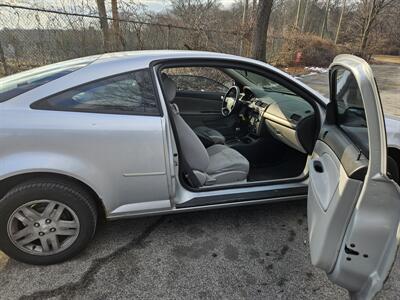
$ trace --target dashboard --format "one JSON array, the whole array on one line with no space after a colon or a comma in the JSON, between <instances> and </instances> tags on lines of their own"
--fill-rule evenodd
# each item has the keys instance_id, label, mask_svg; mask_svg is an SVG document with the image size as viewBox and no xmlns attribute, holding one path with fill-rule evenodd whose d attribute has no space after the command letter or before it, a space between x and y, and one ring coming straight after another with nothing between
<instances>
[{"instance_id":1,"label":"dashboard","mask_svg":"<svg viewBox=\"0 0 400 300\"><path fill-rule=\"evenodd\" d=\"M286 92L270 90L267 91L259 88L250 88L245 86L241 95L240 102L247 108L246 113L249 125L249 130L251 134L258 136L262 136L266 130L276 139L297 150L304 153L311 153L315 139L316 127L314 108L306 100L294 94Z\"/></svg>"}]
</instances>

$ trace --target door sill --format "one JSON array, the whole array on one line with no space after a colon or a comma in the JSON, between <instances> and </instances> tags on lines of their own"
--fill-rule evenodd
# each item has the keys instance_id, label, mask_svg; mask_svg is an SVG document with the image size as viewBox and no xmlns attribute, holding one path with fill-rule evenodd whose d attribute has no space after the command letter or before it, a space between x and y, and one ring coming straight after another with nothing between
<instances>
[{"instance_id":1,"label":"door sill","mask_svg":"<svg viewBox=\"0 0 400 300\"><path fill-rule=\"evenodd\" d=\"M244 192L233 194L212 195L195 197L187 201L180 204L176 204L177 209L181 208L185 208L206 206L222 204L230 204L248 202L258 200L280 198L290 198L307 197L308 187L306 186L297 186L299 187L294 187L279 189L273 189L262 191L256 191Z\"/></svg>"},{"instance_id":2,"label":"door sill","mask_svg":"<svg viewBox=\"0 0 400 300\"><path fill-rule=\"evenodd\" d=\"M187 190L193 192L201 192L214 191L232 189L237 189L249 187L267 186L279 184L285 184L302 182L308 179L309 176L308 171L306 174L302 174L298 176L289 178L272 179L268 180L256 181L248 181L239 183L207 186L196 188L191 187L186 184L182 184L182 180L180 177L180 182L182 186Z\"/></svg>"}]
</instances>

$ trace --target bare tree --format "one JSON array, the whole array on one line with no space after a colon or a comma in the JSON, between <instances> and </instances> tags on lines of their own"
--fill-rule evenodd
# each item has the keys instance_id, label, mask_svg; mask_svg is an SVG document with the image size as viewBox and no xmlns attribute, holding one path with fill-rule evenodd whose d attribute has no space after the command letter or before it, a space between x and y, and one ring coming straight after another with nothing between
<instances>
[{"instance_id":1,"label":"bare tree","mask_svg":"<svg viewBox=\"0 0 400 300\"><path fill-rule=\"evenodd\" d=\"M249 0L245 0L244 6L243 7L242 24L242 31L245 31L245 28L247 24L248 19L247 14L248 16L248 12ZM242 55L243 53L243 47L244 39L244 35L243 35L240 40L240 47L239 54Z\"/></svg>"},{"instance_id":2,"label":"bare tree","mask_svg":"<svg viewBox=\"0 0 400 300\"><path fill-rule=\"evenodd\" d=\"M256 19L255 26L253 30L252 49L251 54L253 58L264 61L266 60L266 49L267 35L270 15L272 10L273 0L259 0Z\"/></svg>"},{"instance_id":3,"label":"bare tree","mask_svg":"<svg viewBox=\"0 0 400 300\"><path fill-rule=\"evenodd\" d=\"M324 37L325 29L327 26L329 10L330 4L330 0L327 0L326 3L325 16L324 14L323 24L321 30L320 37L322 38Z\"/></svg>"},{"instance_id":4,"label":"bare tree","mask_svg":"<svg viewBox=\"0 0 400 300\"><path fill-rule=\"evenodd\" d=\"M342 9L340 15L339 22L338 22L336 34L335 39L335 44L337 44L340 31L342 22L345 9L346 5L346 0L343 0Z\"/></svg>"},{"instance_id":5,"label":"bare tree","mask_svg":"<svg viewBox=\"0 0 400 300\"><path fill-rule=\"evenodd\" d=\"M305 7L303 15L301 31L304 32L305 30L305 28L307 20L309 8L309 0L305 0Z\"/></svg>"},{"instance_id":6,"label":"bare tree","mask_svg":"<svg viewBox=\"0 0 400 300\"><path fill-rule=\"evenodd\" d=\"M252 3L252 20L253 22L256 17L257 11L257 0L253 0Z\"/></svg>"},{"instance_id":7,"label":"bare tree","mask_svg":"<svg viewBox=\"0 0 400 300\"><path fill-rule=\"evenodd\" d=\"M176 16L180 26L191 26L194 30L190 32L190 36L186 36L183 42L186 48L195 49L207 49L207 45L213 45L212 38L207 29L220 25L217 14L220 10L221 4L219 0L170 0L172 8L172 13ZM219 49L209 49L214 51Z\"/></svg>"},{"instance_id":8,"label":"bare tree","mask_svg":"<svg viewBox=\"0 0 400 300\"><path fill-rule=\"evenodd\" d=\"M1 40L0 42L0 61L1 61L3 65L4 72L7 76L9 73L8 66L6 61L3 49L1 44Z\"/></svg>"},{"instance_id":9,"label":"bare tree","mask_svg":"<svg viewBox=\"0 0 400 300\"><path fill-rule=\"evenodd\" d=\"M118 6L118 1L116 0L111 0L112 9L112 13L113 23L112 21L114 40L114 45L116 50L126 49L126 43L124 38L122 34L121 35L120 24Z\"/></svg>"},{"instance_id":10,"label":"bare tree","mask_svg":"<svg viewBox=\"0 0 400 300\"><path fill-rule=\"evenodd\" d=\"M377 18L382 12L385 8L394 3L396 0L361 0L362 22L362 32L359 50L359 54L363 57L367 56L366 55L366 49L368 44L368 40L370 33L376 22Z\"/></svg>"},{"instance_id":11,"label":"bare tree","mask_svg":"<svg viewBox=\"0 0 400 300\"><path fill-rule=\"evenodd\" d=\"M152 49L191 49L213 51L251 56L282 66L291 66L296 53L302 51L302 63L325 66L337 52L344 52L362 54L366 58L373 54L400 55L400 29L398 25L400 13L400 0L236 0L228 7L221 4L227 0L168 0L172 4L169 9L157 12L146 8L146 4L132 0L58 0L50 2L47 12L21 8L3 9L1 13L6 17L0 18L0 37L4 53L0 53L0 73L3 74L4 60L9 73L27 68L70 58L94 54L102 51ZM318 38L322 31L325 41ZM301 28L308 34L301 34ZM270 15L268 6L272 8ZM338 46L334 46L335 39Z\"/></svg>"},{"instance_id":12,"label":"bare tree","mask_svg":"<svg viewBox=\"0 0 400 300\"><path fill-rule=\"evenodd\" d=\"M103 43L104 51L107 52L111 51L111 46L109 29L105 4L105 0L96 0L98 9L98 13L100 18L100 24L103 34Z\"/></svg>"},{"instance_id":13,"label":"bare tree","mask_svg":"<svg viewBox=\"0 0 400 300\"><path fill-rule=\"evenodd\" d=\"M301 0L298 0L297 7L296 18L295 27L298 28L299 26L300 8L301 10Z\"/></svg>"}]
</instances>

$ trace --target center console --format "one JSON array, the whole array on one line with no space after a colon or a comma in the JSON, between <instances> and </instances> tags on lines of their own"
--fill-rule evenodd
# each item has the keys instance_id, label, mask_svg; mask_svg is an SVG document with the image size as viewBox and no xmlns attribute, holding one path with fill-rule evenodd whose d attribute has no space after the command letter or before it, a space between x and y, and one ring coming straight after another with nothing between
<instances>
[{"instance_id":1,"label":"center console","mask_svg":"<svg viewBox=\"0 0 400 300\"><path fill-rule=\"evenodd\" d=\"M244 117L247 121L247 135L238 137L227 141L226 144L239 152L243 155L250 161L260 156L259 151L264 148L259 146L264 142L262 137L267 133L267 129L264 116L263 116L268 104L264 102L256 100L248 104L248 108Z\"/></svg>"},{"instance_id":2,"label":"center console","mask_svg":"<svg viewBox=\"0 0 400 300\"><path fill-rule=\"evenodd\" d=\"M263 133L266 128L265 123L264 116L263 116L265 111L268 106L268 104L264 102L258 100L253 102L249 105L250 109L248 113L249 125L249 132L254 135L260 137L258 136L262 136Z\"/></svg>"}]
</instances>

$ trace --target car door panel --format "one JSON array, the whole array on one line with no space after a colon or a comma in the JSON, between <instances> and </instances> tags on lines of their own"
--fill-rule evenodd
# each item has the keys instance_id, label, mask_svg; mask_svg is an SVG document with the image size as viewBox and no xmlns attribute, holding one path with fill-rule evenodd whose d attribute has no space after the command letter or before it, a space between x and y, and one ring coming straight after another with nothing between
<instances>
[{"instance_id":1,"label":"car door panel","mask_svg":"<svg viewBox=\"0 0 400 300\"><path fill-rule=\"evenodd\" d=\"M346 55L337 57L331 66L330 72L331 94L331 102L327 109L327 117L311 158L308 203L308 220L311 260L314 265L324 270L331 281L347 289L351 297L357 299L370 299L381 289L393 263L399 241L400 201L400 190L397 184L387 176L387 150L384 120L378 92L371 69L366 62L353 56ZM354 122L348 126L342 126L343 116L354 116ZM340 101L336 100L346 94L346 101L347 108L341 112ZM357 97L361 99L362 109L351 106ZM353 92L356 86L358 91Z\"/></svg>"},{"instance_id":2,"label":"car door panel","mask_svg":"<svg viewBox=\"0 0 400 300\"><path fill-rule=\"evenodd\" d=\"M237 122L237 116L233 115L224 118L221 113L221 106L223 94L222 93L189 91L178 91L174 101L178 105L181 115L192 129L200 126L204 126L212 128L218 131L225 136L228 137L234 136L235 129Z\"/></svg>"},{"instance_id":3,"label":"car door panel","mask_svg":"<svg viewBox=\"0 0 400 300\"><path fill-rule=\"evenodd\" d=\"M220 93L202 92L178 91L176 95L175 102L178 106L181 114L185 116L196 115L202 115L206 114L217 115L219 118L221 115L221 102L222 104L221 96L224 95Z\"/></svg>"},{"instance_id":4,"label":"car door panel","mask_svg":"<svg viewBox=\"0 0 400 300\"><path fill-rule=\"evenodd\" d=\"M222 104L222 100L229 87L234 84L231 78L216 68L199 67L195 68L174 68L165 71L171 79L175 81L177 87L177 91L174 102L178 105L181 115L191 128L203 126L217 130L227 138L234 137L238 120L238 116L223 117L221 112Z\"/></svg>"},{"instance_id":5,"label":"car door panel","mask_svg":"<svg viewBox=\"0 0 400 300\"><path fill-rule=\"evenodd\" d=\"M352 143L350 137L341 129L334 125L329 125L325 124L322 128L321 133L319 140L325 143L334 153L339 160L341 165L344 169L348 177L353 179L364 180L368 167L368 160L364 154ZM365 128L364 131L368 131Z\"/></svg>"},{"instance_id":6,"label":"car door panel","mask_svg":"<svg viewBox=\"0 0 400 300\"><path fill-rule=\"evenodd\" d=\"M308 201L308 216L310 220L308 226L310 237L310 247L312 264L330 273L333 269L339 249L345 233L345 228L341 223L348 223L358 195L361 189L362 181L352 179L347 175L345 170L340 161L332 149L324 142L318 141L311 161L310 176L312 179L309 186L309 199L316 199L316 201ZM320 164L319 168L315 165Z\"/></svg>"}]
</instances>

